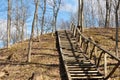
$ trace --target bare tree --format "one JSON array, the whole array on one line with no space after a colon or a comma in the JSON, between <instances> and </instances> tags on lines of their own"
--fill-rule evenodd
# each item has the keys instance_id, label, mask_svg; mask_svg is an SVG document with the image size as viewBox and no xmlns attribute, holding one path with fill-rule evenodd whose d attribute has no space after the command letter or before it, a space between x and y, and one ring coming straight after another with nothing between
<instances>
[{"instance_id":1,"label":"bare tree","mask_svg":"<svg viewBox=\"0 0 120 80\"><path fill-rule=\"evenodd\" d=\"M19 4L18 6L19 2L16 0L15 15L15 20L16 32L16 41L19 41L20 39L20 13Z\"/></svg>"},{"instance_id":2,"label":"bare tree","mask_svg":"<svg viewBox=\"0 0 120 80\"><path fill-rule=\"evenodd\" d=\"M11 6L12 8L11 4L11 0L8 0L8 9L7 18L8 16L7 23L7 48L11 47L10 46L10 33L11 21Z\"/></svg>"},{"instance_id":3,"label":"bare tree","mask_svg":"<svg viewBox=\"0 0 120 80\"><path fill-rule=\"evenodd\" d=\"M78 0L78 23L77 23L79 30L80 28L80 0Z\"/></svg>"},{"instance_id":4,"label":"bare tree","mask_svg":"<svg viewBox=\"0 0 120 80\"><path fill-rule=\"evenodd\" d=\"M103 10L105 9L103 8L102 7L103 3L101 6L100 1L101 0L97 0L98 4L98 16L99 22L98 20L99 27L104 27L105 19L103 12L105 12Z\"/></svg>"},{"instance_id":5,"label":"bare tree","mask_svg":"<svg viewBox=\"0 0 120 80\"><path fill-rule=\"evenodd\" d=\"M111 0L106 0L106 17L105 24L105 28L108 28L109 27L110 19L111 6Z\"/></svg>"},{"instance_id":6,"label":"bare tree","mask_svg":"<svg viewBox=\"0 0 120 80\"><path fill-rule=\"evenodd\" d=\"M57 30L56 26L58 14L59 10L60 10L61 0L53 0L53 32Z\"/></svg>"},{"instance_id":7,"label":"bare tree","mask_svg":"<svg viewBox=\"0 0 120 80\"><path fill-rule=\"evenodd\" d=\"M44 3L43 7L44 5L42 15L42 21L41 30L41 34L42 36L44 29L43 31L44 23L45 16L46 10L46 0L44 0Z\"/></svg>"},{"instance_id":8,"label":"bare tree","mask_svg":"<svg viewBox=\"0 0 120 80\"><path fill-rule=\"evenodd\" d=\"M23 0L21 0L21 17L22 15L21 24L22 29L21 32L21 39L23 42L24 39L25 32L24 34L24 32L26 20L27 19L27 15L28 13L27 12L27 8L23 2Z\"/></svg>"},{"instance_id":9,"label":"bare tree","mask_svg":"<svg viewBox=\"0 0 120 80\"><path fill-rule=\"evenodd\" d=\"M84 25L83 21L84 23L83 16L83 4L84 4L83 0L78 0L78 25L82 33L84 29L83 28L83 23Z\"/></svg>"},{"instance_id":10,"label":"bare tree","mask_svg":"<svg viewBox=\"0 0 120 80\"><path fill-rule=\"evenodd\" d=\"M32 41L34 36L34 32L35 22L38 15L37 12L38 14L39 1L40 0L34 0L35 4L35 9L34 16L32 24L31 36L30 37L28 48L28 62L31 62L31 53Z\"/></svg>"},{"instance_id":11,"label":"bare tree","mask_svg":"<svg viewBox=\"0 0 120 80\"><path fill-rule=\"evenodd\" d=\"M115 15L115 20L116 24L115 22L116 26L116 56L119 57L118 50L118 35L119 37L118 32L119 27L118 29L119 25L119 21L118 16L119 18L118 14L120 6L120 0L114 0L115 5L114 3Z\"/></svg>"}]
</instances>

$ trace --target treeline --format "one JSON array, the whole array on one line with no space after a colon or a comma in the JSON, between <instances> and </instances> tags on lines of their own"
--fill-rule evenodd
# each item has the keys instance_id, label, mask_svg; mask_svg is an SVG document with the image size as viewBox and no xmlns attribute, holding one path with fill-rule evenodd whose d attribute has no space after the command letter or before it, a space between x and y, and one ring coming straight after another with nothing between
<instances>
[{"instance_id":1,"label":"treeline","mask_svg":"<svg viewBox=\"0 0 120 80\"><path fill-rule=\"evenodd\" d=\"M78 6L79 6L78 12L74 13L72 13L71 19L73 19L73 22L77 24L78 25L80 25L80 21L79 20L81 19L81 15L80 17L81 13L83 16L83 20L82 18L83 23L83 26L86 27L103 27L107 28L111 27L115 27L119 25L120 25L120 0L77 0L79 1L78 4L79 2ZM76 16L76 15L79 11L80 14L79 14ZM81 11L82 9L82 12Z\"/></svg>"}]
</instances>

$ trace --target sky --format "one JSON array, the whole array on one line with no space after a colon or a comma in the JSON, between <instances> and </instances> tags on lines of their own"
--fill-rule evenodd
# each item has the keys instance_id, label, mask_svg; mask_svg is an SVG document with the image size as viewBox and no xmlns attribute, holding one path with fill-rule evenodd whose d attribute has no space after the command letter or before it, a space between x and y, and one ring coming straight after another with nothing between
<instances>
[{"instance_id":1,"label":"sky","mask_svg":"<svg viewBox=\"0 0 120 80\"><path fill-rule=\"evenodd\" d=\"M59 20L64 20L66 21L69 20L70 16L71 13L73 13L77 11L77 0L63 0L64 1L63 4L61 5L61 8L58 15L58 22L59 22ZM0 20L6 21L7 20L7 0L2 0L0 1L1 8L0 8ZM29 4L29 5L33 5L30 9L32 10L30 12L31 12L31 17L27 20L28 26L31 26L32 23L32 20L33 20L33 15L34 15L34 5L33 5L32 0L28 0L28 1L31 1ZM26 0L27 1L27 0ZM27 3L28 3L28 2Z\"/></svg>"},{"instance_id":2,"label":"sky","mask_svg":"<svg viewBox=\"0 0 120 80\"><path fill-rule=\"evenodd\" d=\"M61 18L67 20L69 19L71 13L73 13L77 12L77 7L78 3L77 5L77 0L64 0L63 6L61 6L61 9L59 14L59 18Z\"/></svg>"},{"instance_id":3,"label":"sky","mask_svg":"<svg viewBox=\"0 0 120 80\"><path fill-rule=\"evenodd\" d=\"M77 10L77 0L62 0L64 1L62 6L61 4L60 14L59 15L58 14L59 18L64 18L62 19L68 20L66 19L70 16L68 14L72 12L76 12ZM0 11L0 21L2 19L6 19L7 17L7 0L1 0L0 3L1 6ZM34 7L33 8L32 6L31 11L34 11ZM32 4L31 2L30 6ZM32 0L28 0L30 1ZM33 13L32 12L32 14L33 14ZM2 16L1 17L1 15L2 15Z\"/></svg>"},{"instance_id":4,"label":"sky","mask_svg":"<svg viewBox=\"0 0 120 80\"><path fill-rule=\"evenodd\" d=\"M77 10L77 0L62 0L64 1L62 5L61 4L61 8L58 15L58 23L61 19L62 20L66 21L70 19L70 14L76 12ZM0 27L1 31L0 32L3 30L6 30L7 28L7 24L6 26L7 20L7 0L0 0L0 7L1 5L0 10L0 23L2 23L2 25L0 25ZM33 0L24 0L27 1L28 5L33 5L33 6L30 7L30 16L28 20L27 18L27 29L29 35L31 32L31 28L34 12L34 8L35 10L33 3ZM13 2L13 4L17 4L15 3ZM0 44L1 46L1 42L0 40Z\"/></svg>"}]
</instances>

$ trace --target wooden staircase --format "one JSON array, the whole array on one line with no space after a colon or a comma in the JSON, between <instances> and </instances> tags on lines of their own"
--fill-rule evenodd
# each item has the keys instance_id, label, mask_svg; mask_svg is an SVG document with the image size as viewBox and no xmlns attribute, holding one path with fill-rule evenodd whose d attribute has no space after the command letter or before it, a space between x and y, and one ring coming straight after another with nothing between
<instances>
[{"instance_id":1,"label":"wooden staircase","mask_svg":"<svg viewBox=\"0 0 120 80\"><path fill-rule=\"evenodd\" d=\"M104 76L97 70L96 65L91 62L84 54L81 50L77 48L77 41L75 37L74 37L70 31L61 31L57 32L59 44L60 51L62 58L65 68L67 75L69 80L104 80Z\"/></svg>"}]
</instances>

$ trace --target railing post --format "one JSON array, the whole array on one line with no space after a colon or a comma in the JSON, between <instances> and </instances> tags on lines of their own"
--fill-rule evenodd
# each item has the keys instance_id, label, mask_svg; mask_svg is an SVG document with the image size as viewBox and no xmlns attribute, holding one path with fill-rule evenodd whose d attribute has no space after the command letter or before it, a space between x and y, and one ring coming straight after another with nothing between
<instances>
[{"instance_id":1,"label":"railing post","mask_svg":"<svg viewBox=\"0 0 120 80\"><path fill-rule=\"evenodd\" d=\"M82 38L80 34L79 39L80 47L82 44L82 39L80 38Z\"/></svg>"},{"instance_id":2,"label":"railing post","mask_svg":"<svg viewBox=\"0 0 120 80\"><path fill-rule=\"evenodd\" d=\"M74 35L75 28L74 23L73 26L73 33Z\"/></svg>"},{"instance_id":3,"label":"railing post","mask_svg":"<svg viewBox=\"0 0 120 80\"><path fill-rule=\"evenodd\" d=\"M73 23L71 23L70 26L71 31L73 31Z\"/></svg>"},{"instance_id":4,"label":"railing post","mask_svg":"<svg viewBox=\"0 0 120 80\"><path fill-rule=\"evenodd\" d=\"M102 55L104 52L103 50L100 54L99 59L98 57L97 68L99 67L99 66Z\"/></svg>"},{"instance_id":5,"label":"railing post","mask_svg":"<svg viewBox=\"0 0 120 80\"><path fill-rule=\"evenodd\" d=\"M93 45L93 47L90 53L90 59L92 59L92 55L94 51L95 47L95 45Z\"/></svg>"},{"instance_id":6,"label":"railing post","mask_svg":"<svg viewBox=\"0 0 120 80\"><path fill-rule=\"evenodd\" d=\"M97 47L95 47L94 53L95 57L94 55L95 60L95 64L97 64L97 56L96 58L97 52Z\"/></svg>"},{"instance_id":7,"label":"railing post","mask_svg":"<svg viewBox=\"0 0 120 80\"><path fill-rule=\"evenodd\" d=\"M74 31L73 35L76 36L76 28L74 24Z\"/></svg>"},{"instance_id":8,"label":"railing post","mask_svg":"<svg viewBox=\"0 0 120 80\"><path fill-rule=\"evenodd\" d=\"M104 70L105 78L107 75L107 55L108 54L104 53Z\"/></svg>"},{"instance_id":9,"label":"railing post","mask_svg":"<svg viewBox=\"0 0 120 80\"><path fill-rule=\"evenodd\" d=\"M95 52L94 50L96 56L97 52L97 47L95 47Z\"/></svg>"},{"instance_id":10,"label":"railing post","mask_svg":"<svg viewBox=\"0 0 120 80\"><path fill-rule=\"evenodd\" d=\"M88 42L88 54L90 54L90 42Z\"/></svg>"}]
</instances>

